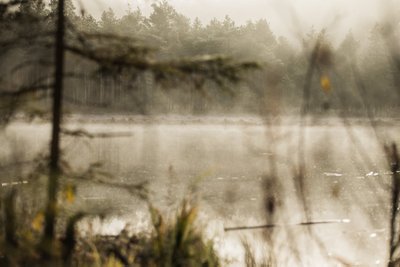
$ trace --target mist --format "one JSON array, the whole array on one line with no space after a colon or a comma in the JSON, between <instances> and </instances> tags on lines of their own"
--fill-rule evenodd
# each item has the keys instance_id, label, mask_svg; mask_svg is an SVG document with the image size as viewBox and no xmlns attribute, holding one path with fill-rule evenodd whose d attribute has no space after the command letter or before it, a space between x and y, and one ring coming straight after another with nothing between
<instances>
[{"instance_id":1,"label":"mist","mask_svg":"<svg viewBox=\"0 0 400 267\"><path fill-rule=\"evenodd\" d=\"M234 266L398 266L400 243L399 214L400 196L400 157L397 145L400 141L400 36L399 1L383 1L251 0L247 1L177 0L164 1L2 0L0 8L0 266L163 266L167 267Z\"/></svg>"}]
</instances>

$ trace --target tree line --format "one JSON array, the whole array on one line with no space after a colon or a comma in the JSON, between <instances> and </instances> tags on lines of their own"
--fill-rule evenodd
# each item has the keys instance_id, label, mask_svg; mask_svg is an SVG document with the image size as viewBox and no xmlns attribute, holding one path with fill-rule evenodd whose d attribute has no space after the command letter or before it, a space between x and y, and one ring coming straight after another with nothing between
<instances>
[{"instance_id":1,"label":"tree line","mask_svg":"<svg viewBox=\"0 0 400 267\"><path fill-rule=\"evenodd\" d=\"M164 78L145 71L126 74L108 68L107 63L100 68L71 54L66 69L67 74L79 72L79 77L72 75L66 84L65 100L71 112L101 112L105 109L109 111L145 114L171 113L186 114L242 113L258 114L264 112L270 113L274 110L286 114L296 114L301 107L303 95L302 89L311 52L316 42L323 38L324 54L329 54L329 64L318 66L318 74L313 78L309 104L310 113L325 114L340 109L355 115L364 115L367 108L376 114L394 114L398 111L399 96L395 80L396 70L393 66L392 55L384 33L385 25L377 24L369 32L368 41L357 41L351 32L336 46L332 45L327 34L320 33L312 29L302 38L300 46L295 46L285 38L274 33L266 18L237 25L228 15L222 20L213 19L205 25L197 18L192 20L179 12L166 1L155 2L150 13L147 17L138 9L128 9L123 16L117 17L112 9L106 9L98 20L85 11L81 12L68 0L65 11L71 27L67 35L74 35L74 30L95 36L99 34L130 38L121 42L130 42L141 49L140 53L155 60L173 60L177 58L202 58L206 55L216 56L221 55L241 61L258 62L262 68L247 75L242 83L226 86L220 91L220 85L203 81L184 83L166 82L162 85L156 80ZM3 60L2 71L7 80L33 81L46 71L45 63L48 59L48 50L38 36L44 39L52 26L51 20L56 1L51 1L49 5L40 0L32 0L19 5L14 13L3 18L18 31L33 33L20 47L20 52L9 53ZM35 61L34 66L15 70L16 65L21 65L20 56L26 61ZM11 28L3 26L0 38L4 40ZM103 45L101 38L96 38L96 49L101 50ZM32 104L29 109L39 113L38 105ZM394 30L390 35L399 37L399 30ZM39 107L48 99L43 97ZM360 82L366 86L360 91ZM29 38L34 38L36 42L30 42Z\"/></svg>"}]
</instances>

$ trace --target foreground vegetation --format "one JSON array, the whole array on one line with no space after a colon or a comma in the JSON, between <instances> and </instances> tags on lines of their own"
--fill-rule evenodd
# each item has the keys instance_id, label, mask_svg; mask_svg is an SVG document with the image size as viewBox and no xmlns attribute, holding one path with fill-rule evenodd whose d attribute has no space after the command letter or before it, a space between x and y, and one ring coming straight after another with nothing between
<instances>
[{"instance_id":1,"label":"foreground vegetation","mask_svg":"<svg viewBox=\"0 0 400 267\"><path fill-rule=\"evenodd\" d=\"M159 211L150 205L149 210L151 215L152 231L147 234L132 235L125 230L115 236L93 235L82 237L76 230L76 224L83 218L84 214L80 213L68 219L67 225L64 233L59 233L57 239L53 241L51 245L47 246L41 240L43 232L43 223L40 216L35 218L30 227L26 225L19 226L19 221L24 221L15 209L15 192L10 192L2 206L4 207L4 215L2 219L4 229L1 233L0 252L0 266L102 266L106 267L129 266L220 266L220 261L214 249L212 241L206 241L201 232L195 225L197 217L197 208L186 201L182 203L181 207L172 221L166 220Z\"/></svg>"}]
</instances>

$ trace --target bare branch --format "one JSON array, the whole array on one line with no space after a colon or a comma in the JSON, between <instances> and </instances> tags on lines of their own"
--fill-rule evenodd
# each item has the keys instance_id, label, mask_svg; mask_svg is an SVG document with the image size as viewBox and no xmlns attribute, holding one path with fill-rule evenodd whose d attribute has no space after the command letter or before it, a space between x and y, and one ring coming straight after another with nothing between
<instances>
[{"instance_id":1,"label":"bare branch","mask_svg":"<svg viewBox=\"0 0 400 267\"><path fill-rule=\"evenodd\" d=\"M226 231L230 231L247 230L264 229L280 227L297 226L307 226L314 225L331 224L348 223L348 221L344 220L328 220L326 221L304 222L295 224L270 224L255 226L248 226L232 227L228 227L223 229Z\"/></svg>"}]
</instances>

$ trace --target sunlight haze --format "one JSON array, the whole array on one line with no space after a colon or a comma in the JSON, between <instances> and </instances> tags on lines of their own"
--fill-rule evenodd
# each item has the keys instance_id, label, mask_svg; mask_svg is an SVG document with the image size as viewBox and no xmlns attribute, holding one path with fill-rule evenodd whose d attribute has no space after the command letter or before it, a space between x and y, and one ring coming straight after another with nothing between
<instances>
[{"instance_id":1,"label":"sunlight haze","mask_svg":"<svg viewBox=\"0 0 400 267\"><path fill-rule=\"evenodd\" d=\"M99 266L224 267L363 266L400 267L400 0L0 0L0 266L18 267L29 266L95 267Z\"/></svg>"}]
</instances>

